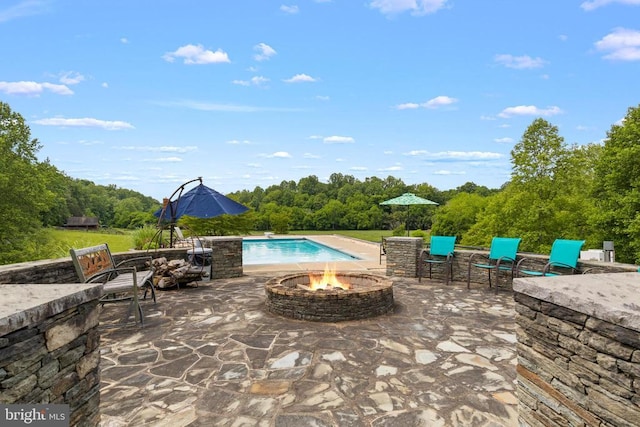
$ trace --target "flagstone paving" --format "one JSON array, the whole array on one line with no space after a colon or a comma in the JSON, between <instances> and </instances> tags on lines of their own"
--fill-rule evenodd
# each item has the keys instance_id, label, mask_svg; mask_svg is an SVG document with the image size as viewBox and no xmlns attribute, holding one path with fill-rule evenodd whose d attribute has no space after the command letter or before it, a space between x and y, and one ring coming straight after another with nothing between
<instances>
[{"instance_id":1,"label":"flagstone paving","mask_svg":"<svg viewBox=\"0 0 640 427\"><path fill-rule=\"evenodd\" d=\"M144 300L145 327L119 323L126 307L108 304L101 314L101 403L102 425L110 427L135 425L170 426L269 426L282 427L319 426L517 426L515 329L512 293L507 291L495 292L479 285L469 291L462 282L446 286L436 281L394 278L395 313L370 319L335 323L322 323L288 319L266 312L264 284L274 273L259 272L232 279L201 283L198 287L159 291L157 304Z\"/></svg>"}]
</instances>

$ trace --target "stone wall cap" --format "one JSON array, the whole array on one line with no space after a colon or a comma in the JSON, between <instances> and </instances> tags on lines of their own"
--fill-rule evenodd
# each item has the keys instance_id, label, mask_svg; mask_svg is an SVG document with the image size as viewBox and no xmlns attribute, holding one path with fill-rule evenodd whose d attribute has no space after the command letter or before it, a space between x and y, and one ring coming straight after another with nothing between
<instances>
[{"instance_id":1,"label":"stone wall cap","mask_svg":"<svg viewBox=\"0 0 640 427\"><path fill-rule=\"evenodd\" d=\"M90 284L75 283L71 284L5 284L0 287L2 294L0 306L0 337L14 331L30 325L39 323L46 318L56 315L70 308L90 301L99 299L102 294L102 284Z\"/></svg>"},{"instance_id":2,"label":"stone wall cap","mask_svg":"<svg viewBox=\"0 0 640 427\"><path fill-rule=\"evenodd\" d=\"M584 314L640 332L640 272L626 273L591 274L564 276L525 278L516 278L513 282L513 291L547 302L562 306Z\"/></svg>"},{"instance_id":3,"label":"stone wall cap","mask_svg":"<svg viewBox=\"0 0 640 427\"><path fill-rule=\"evenodd\" d=\"M405 237L395 236L393 237L389 237L385 238L386 240L401 241L417 241L415 240L423 241L424 239L420 237Z\"/></svg>"},{"instance_id":4,"label":"stone wall cap","mask_svg":"<svg viewBox=\"0 0 640 427\"><path fill-rule=\"evenodd\" d=\"M239 236L205 236L200 238L202 239L200 240L209 241L242 241L243 238Z\"/></svg>"}]
</instances>

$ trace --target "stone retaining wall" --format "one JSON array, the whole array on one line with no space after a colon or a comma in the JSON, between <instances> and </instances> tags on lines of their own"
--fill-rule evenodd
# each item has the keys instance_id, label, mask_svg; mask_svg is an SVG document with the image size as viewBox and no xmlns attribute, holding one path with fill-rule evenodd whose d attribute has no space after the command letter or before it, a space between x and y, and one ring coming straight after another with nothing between
<instances>
[{"instance_id":1,"label":"stone retaining wall","mask_svg":"<svg viewBox=\"0 0 640 427\"><path fill-rule=\"evenodd\" d=\"M638 292L640 285L640 273L630 273L587 275L518 279L514 283L517 330L519 421L521 426L605 426L628 427L640 425L640 298Z\"/></svg>"},{"instance_id":2,"label":"stone retaining wall","mask_svg":"<svg viewBox=\"0 0 640 427\"><path fill-rule=\"evenodd\" d=\"M242 250L242 243L243 239L240 237L202 237L203 246L213 249L212 254L212 270L211 279L217 279L239 277L243 275Z\"/></svg>"},{"instance_id":3,"label":"stone retaining wall","mask_svg":"<svg viewBox=\"0 0 640 427\"><path fill-rule=\"evenodd\" d=\"M34 261L0 266L0 284L16 284L39 283L49 284L58 283L77 283L79 279L71 258L66 258ZM239 277L243 275L242 254L242 238L216 237L206 237L201 239L205 247L212 248L212 279ZM112 254L116 263L129 259L144 256L150 256L154 258L165 257L169 260L176 259L186 259L186 252L189 248L179 248L160 249L153 251L131 251ZM149 268L142 261L137 264L131 264L142 270Z\"/></svg>"},{"instance_id":4,"label":"stone retaining wall","mask_svg":"<svg viewBox=\"0 0 640 427\"><path fill-rule=\"evenodd\" d=\"M386 276L413 277L418 277L419 258L423 247L423 238L399 237L391 237L386 239ZM453 281L466 282L468 274L472 283L488 284L488 272L484 269L473 267L469 269L469 257L476 251L487 255L489 250L469 250L456 248L453 260ZM638 267L628 264L614 263L586 260L579 260L578 268L580 272L587 270L594 273L635 272ZM525 266L529 269L541 270L548 261L548 256L536 254L519 253L517 259L527 258ZM433 264L432 269L432 278L439 280L444 280L444 264ZM511 276L509 272L501 272L498 280L499 286L511 287ZM483 262L481 258L474 257L474 262L478 261ZM495 283L495 277L492 275L492 282ZM424 273L428 275L428 269Z\"/></svg>"},{"instance_id":5,"label":"stone retaining wall","mask_svg":"<svg viewBox=\"0 0 640 427\"><path fill-rule=\"evenodd\" d=\"M3 290L3 303L0 307L0 404L26 403L41 404L52 403L69 405L70 425L96 426L99 422L100 385L99 364L100 360L99 345L99 315L98 300L102 292L101 286L80 284L36 285L4 285Z\"/></svg>"}]
</instances>

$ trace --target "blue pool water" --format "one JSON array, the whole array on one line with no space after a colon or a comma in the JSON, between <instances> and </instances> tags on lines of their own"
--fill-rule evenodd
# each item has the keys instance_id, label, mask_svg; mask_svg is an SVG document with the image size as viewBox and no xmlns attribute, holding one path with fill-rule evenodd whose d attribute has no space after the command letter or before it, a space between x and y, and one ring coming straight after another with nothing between
<instances>
[{"instance_id":1,"label":"blue pool water","mask_svg":"<svg viewBox=\"0 0 640 427\"><path fill-rule=\"evenodd\" d=\"M307 239L301 238L294 238L290 239L249 239L243 240L243 265L262 264L280 264L310 262L325 262L358 260L358 258L343 252Z\"/></svg>"}]
</instances>

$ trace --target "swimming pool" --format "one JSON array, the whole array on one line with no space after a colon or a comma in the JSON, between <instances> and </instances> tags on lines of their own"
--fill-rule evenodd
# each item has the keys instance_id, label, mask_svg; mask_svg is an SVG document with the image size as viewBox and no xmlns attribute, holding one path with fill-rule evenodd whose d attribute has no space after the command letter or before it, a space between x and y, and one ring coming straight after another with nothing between
<instances>
[{"instance_id":1,"label":"swimming pool","mask_svg":"<svg viewBox=\"0 0 640 427\"><path fill-rule=\"evenodd\" d=\"M282 239L278 238L276 239L247 239L243 240L243 265L268 264L279 264L313 262L348 261L358 260L359 258L316 242L303 238Z\"/></svg>"}]
</instances>

